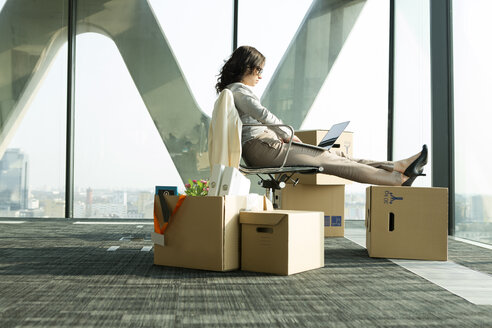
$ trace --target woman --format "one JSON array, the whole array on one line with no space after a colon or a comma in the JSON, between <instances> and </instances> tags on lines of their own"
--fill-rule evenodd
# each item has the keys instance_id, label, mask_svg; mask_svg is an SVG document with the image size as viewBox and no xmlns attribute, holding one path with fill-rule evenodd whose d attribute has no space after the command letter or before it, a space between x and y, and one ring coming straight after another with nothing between
<instances>
[{"instance_id":1,"label":"woman","mask_svg":"<svg viewBox=\"0 0 492 328\"><path fill-rule=\"evenodd\" d=\"M362 183L382 185L399 185L410 186L417 176L422 176L423 168L427 161L427 148L425 144L421 152L409 158L395 162L352 159L347 157L343 153L337 154L329 150L323 151L292 144L287 158L286 165L291 166L300 165L321 166L325 169L322 173L337 176ZM282 124L282 121L261 105L259 98L253 93L252 88L261 80L265 57L255 48L248 46L242 46L236 49L221 69L216 86L217 94L226 88L233 93L235 104L243 124ZM242 134L242 157L249 166L280 166L285 156L290 138L290 134L280 128L274 127L243 127ZM292 136L293 141L302 142L297 136Z\"/></svg>"}]
</instances>

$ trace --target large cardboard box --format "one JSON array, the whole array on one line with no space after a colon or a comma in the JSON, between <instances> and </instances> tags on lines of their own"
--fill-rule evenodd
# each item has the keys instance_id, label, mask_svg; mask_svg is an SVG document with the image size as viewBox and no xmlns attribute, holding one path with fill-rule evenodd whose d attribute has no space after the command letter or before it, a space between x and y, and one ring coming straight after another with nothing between
<instances>
[{"instance_id":1,"label":"large cardboard box","mask_svg":"<svg viewBox=\"0 0 492 328\"><path fill-rule=\"evenodd\" d=\"M329 185L351 184L352 181L326 174L297 174L293 176L294 180L298 178L300 184ZM330 150L333 152L341 151L351 158L353 155L353 133L351 132L344 131ZM314 145L318 145L319 143L328 131L329 130L305 130L303 131L296 131L295 134L305 143Z\"/></svg>"},{"instance_id":2,"label":"large cardboard box","mask_svg":"<svg viewBox=\"0 0 492 328\"><path fill-rule=\"evenodd\" d=\"M345 185L303 185L299 184L295 186L289 185L282 189L280 201L282 209L293 210L320 211L324 213L324 237L344 237L344 220L345 198Z\"/></svg>"},{"instance_id":3,"label":"large cardboard box","mask_svg":"<svg viewBox=\"0 0 492 328\"><path fill-rule=\"evenodd\" d=\"M273 211L249 212L241 212L240 219L242 233L241 262L241 270L270 273L282 275L288 275L322 267L324 266L324 259L323 216L321 212L288 211L277 210Z\"/></svg>"},{"instance_id":4,"label":"large cardboard box","mask_svg":"<svg viewBox=\"0 0 492 328\"><path fill-rule=\"evenodd\" d=\"M447 261L448 202L448 190L443 188L393 187L381 186L371 186L366 189L366 247L370 257L433 260Z\"/></svg>"},{"instance_id":5,"label":"large cardboard box","mask_svg":"<svg viewBox=\"0 0 492 328\"><path fill-rule=\"evenodd\" d=\"M164 245L154 244L154 264L159 265L219 271L226 271L240 269L240 239L239 211L250 206L260 211L263 207L263 197L257 197L258 204L252 204L250 199L246 196L215 196L199 197L187 196L176 212L170 219L169 224L162 237ZM178 196L165 196L166 203L172 213L178 201Z\"/></svg>"}]
</instances>

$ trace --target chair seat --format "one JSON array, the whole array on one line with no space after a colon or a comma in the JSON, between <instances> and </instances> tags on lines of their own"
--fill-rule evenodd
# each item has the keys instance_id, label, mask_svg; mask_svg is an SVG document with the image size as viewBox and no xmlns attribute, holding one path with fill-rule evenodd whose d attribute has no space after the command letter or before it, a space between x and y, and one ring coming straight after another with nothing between
<instances>
[{"instance_id":1,"label":"chair seat","mask_svg":"<svg viewBox=\"0 0 492 328\"><path fill-rule=\"evenodd\" d=\"M238 166L240 171L246 174L271 174L290 173L294 173L311 174L320 173L323 171L323 167L311 166L294 166L272 167L248 167L242 165Z\"/></svg>"}]
</instances>

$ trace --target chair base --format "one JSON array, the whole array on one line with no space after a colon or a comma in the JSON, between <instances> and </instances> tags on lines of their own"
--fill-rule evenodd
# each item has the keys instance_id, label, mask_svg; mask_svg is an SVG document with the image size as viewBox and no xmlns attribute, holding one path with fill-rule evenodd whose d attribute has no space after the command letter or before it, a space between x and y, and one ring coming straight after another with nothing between
<instances>
[{"instance_id":1,"label":"chair base","mask_svg":"<svg viewBox=\"0 0 492 328\"><path fill-rule=\"evenodd\" d=\"M323 171L323 167L310 166L264 167L247 167L240 164L239 169L242 173L249 175L254 174L260 178L260 185L266 189L266 195L272 202L274 209L278 208L275 192L285 187L287 181L291 179L295 186L299 180L293 180L292 176L297 173L308 174L315 174ZM267 178L262 177L261 174L269 176ZM270 189L272 195L270 198Z\"/></svg>"}]
</instances>

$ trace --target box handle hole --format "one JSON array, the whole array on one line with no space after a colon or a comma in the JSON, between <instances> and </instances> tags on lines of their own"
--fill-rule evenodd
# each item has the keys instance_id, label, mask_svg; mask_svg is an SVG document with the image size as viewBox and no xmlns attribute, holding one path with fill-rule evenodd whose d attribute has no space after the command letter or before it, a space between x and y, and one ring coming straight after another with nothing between
<instances>
[{"instance_id":1,"label":"box handle hole","mask_svg":"<svg viewBox=\"0 0 492 328\"><path fill-rule=\"evenodd\" d=\"M394 231L394 213L390 212L389 215L389 231Z\"/></svg>"},{"instance_id":2,"label":"box handle hole","mask_svg":"<svg viewBox=\"0 0 492 328\"><path fill-rule=\"evenodd\" d=\"M256 230L259 233L271 233L269 234L273 233L273 228L261 227L257 227Z\"/></svg>"}]
</instances>

